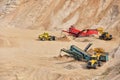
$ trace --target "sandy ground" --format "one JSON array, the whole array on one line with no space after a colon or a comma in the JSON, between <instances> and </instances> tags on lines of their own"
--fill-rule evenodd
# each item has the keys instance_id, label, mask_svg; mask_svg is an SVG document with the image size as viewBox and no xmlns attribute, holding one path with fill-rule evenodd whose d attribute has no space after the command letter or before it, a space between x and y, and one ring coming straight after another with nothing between
<instances>
[{"instance_id":1,"label":"sandy ground","mask_svg":"<svg viewBox=\"0 0 120 80\"><path fill-rule=\"evenodd\" d=\"M65 48L69 48L72 44L76 45L82 49L84 49L86 45L90 42L94 43L93 44L92 48L96 47L100 47L104 48L107 52L111 52L117 45L118 47L118 41L115 37L113 40L109 41L98 40L98 39L91 37L93 38L81 38L69 41L41 41L37 40L38 35L41 33L42 33L42 31L36 30L29 30L21 29L23 30L12 28L3 28L3 26L0 30L0 74L0 80L90 80L96 78L101 75L101 73L105 71L110 64L113 63L112 58L110 58L109 62L103 64L103 66L95 70L93 69L90 70L86 69L86 62L76 61L71 58L54 58L57 57L59 55L60 51L60 49ZM56 32L58 31L49 33L54 34L59 37L60 36L60 32ZM87 39L90 41L85 42L81 42L85 40Z\"/></svg>"}]
</instances>

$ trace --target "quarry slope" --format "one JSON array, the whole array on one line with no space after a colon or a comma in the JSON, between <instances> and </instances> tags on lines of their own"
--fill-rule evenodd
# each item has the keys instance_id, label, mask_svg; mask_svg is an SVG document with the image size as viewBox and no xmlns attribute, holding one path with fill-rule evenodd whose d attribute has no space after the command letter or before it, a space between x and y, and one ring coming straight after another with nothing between
<instances>
[{"instance_id":1,"label":"quarry slope","mask_svg":"<svg viewBox=\"0 0 120 80\"><path fill-rule=\"evenodd\" d=\"M86 28L93 27L91 28L98 27L103 27L108 30L109 29L111 29L111 27L117 28L119 32L120 31L120 27L116 26L120 24L120 17L119 13L120 7L119 9L120 0L55 0L57 1L51 0L12 0L5 0L0 2L0 20L1 20L0 22L11 27L27 28L38 29L52 29L59 30L64 28L68 28L70 25L74 25L79 28Z\"/></svg>"}]
</instances>

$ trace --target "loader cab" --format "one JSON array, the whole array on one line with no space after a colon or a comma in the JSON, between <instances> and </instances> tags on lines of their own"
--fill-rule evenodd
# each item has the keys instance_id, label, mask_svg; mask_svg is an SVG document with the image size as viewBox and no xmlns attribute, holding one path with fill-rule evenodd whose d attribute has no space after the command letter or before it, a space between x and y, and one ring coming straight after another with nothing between
<instances>
[{"instance_id":1,"label":"loader cab","mask_svg":"<svg viewBox=\"0 0 120 80\"><path fill-rule=\"evenodd\" d=\"M97 60L97 57L96 56L92 56L91 55L90 60Z\"/></svg>"},{"instance_id":2,"label":"loader cab","mask_svg":"<svg viewBox=\"0 0 120 80\"><path fill-rule=\"evenodd\" d=\"M50 36L49 35L49 34L45 32L42 34L46 37Z\"/></svg>"}]
</instances>

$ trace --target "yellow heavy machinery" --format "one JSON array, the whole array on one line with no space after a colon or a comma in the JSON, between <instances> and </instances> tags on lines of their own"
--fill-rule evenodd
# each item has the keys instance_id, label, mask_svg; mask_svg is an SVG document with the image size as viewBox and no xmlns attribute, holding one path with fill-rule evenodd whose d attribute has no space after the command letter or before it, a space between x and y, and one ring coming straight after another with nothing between
<instances>
[{"instance_id":1,"label":"yellow heavy machinery","mask_svg":"<svg viewBox=\"0 0 120 80\"><path fill-rule=\"evenodd\" d=\"M112 35L111 35L107 32L103 32L103 28L99 27L101 28L97 28L97 29L101 35L100 34L99 39L104 40L111 40L112 39Z\"/></svg>"},{"instance_id":2,"label":"yellow heavy machinery","mask_svg":"<svg viewBox=\"0 0 120 80\"><path fill-rule=\"evenodd\" d=\"M101 66L101 62L98 60L96 55L92 55L90 58L90 59L87 64L87 68L89 69L92 68L96 69L98 67L96 66Z\"/></svg>"},{"instance_id":3,"label":"yellow heavy machinery","mask_svg":"<svg viewBox=\"0 0 120 80\"><path fill-rule=\"evenodd\" d=\"M105 49L101 48L94 48L94 52L97 57L98 60L104 62L108 61L108 53L103 50Z\"/></svg>"},{"instance_id":4,"label":"yellow heavy machinery","mask_svg":"<svg viewBox=\"0 0 120 80\"><path fill-rule=\"evenodd\" d=\"M108 61L108 54L103 50L105 49L100 48L96 48L93 50L95 54L94 54L91 56L87 51L90 47L92 44L93 43L89 43L84 50L83 50L78 47L74 45L71 45L69 49L64 49L66 48L61 49L60 53L61 51L62 53L62 51L68 54L70 54L68 55L76 60L81 61L87 61L87 66L85 66L89 69L90 68L94 68L95 69L98 67L96 66L101 66L101 61L105 61L104 62Z\"/></svg>"},{"instance_id":5,"label":"yellow heavy machinery","mask_svg":"<svg viewBox=\"0 0 120 80\"><path fill-rule=\"evenodd\" d=\"M42 41L49 40L50 41L54 41L55 40L55 36L52 36L45 32L44 33L39 35L38 38Z\"/></svg>"},{"instance_id":6,"label":"yellow heavy machinery","mask_svg":"<svg viewBox=\"0 0 120 80\"><path fill-rule=\"evenodd\" d=\"M96 69L97 65L100 66L103 64L100 62L104 62L108 61L108 53L103 50L105 49L101 48L94 48L94 55L92 56L91 57L89 61L88 60L87 68L92 68Z\"/></svg>"},{"instance_id":7,"label":"yellow heavy machinery","mask_svg":"<svg viewBox=\"0 0 120 80\"><path fill-rule=\"evenodd\" d=\"M108 61L108 53L103 50L105 49L101 48L94 48L94 55L90 57L90 60L88 61L87 68L90 69L88 68L92 68L96 69L97 65L100 66L103 64L100 62L104 62Z\"/></svg>"}]
</instances>

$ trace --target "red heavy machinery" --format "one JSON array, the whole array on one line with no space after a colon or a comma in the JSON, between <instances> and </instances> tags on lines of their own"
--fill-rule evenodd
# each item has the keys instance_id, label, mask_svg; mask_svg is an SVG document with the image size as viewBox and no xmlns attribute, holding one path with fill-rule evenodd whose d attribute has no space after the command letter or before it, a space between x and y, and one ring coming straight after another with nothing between
<instances>
[{"instance_id":1,"label":"red heavy machinery","mask_svg":"<svg viewBox=\"0 0 120 80\"><path fill-rule=\"evenodd\" d=\"M98 34L98 30L96 29L89 29L79 30L74 27L74 26L71 26L68 31L64 30L61 31L64 32L68 33L68 34L73 36L76 37L84 37L91 36L95 34Z\"/></svg>"}]
</instances>

